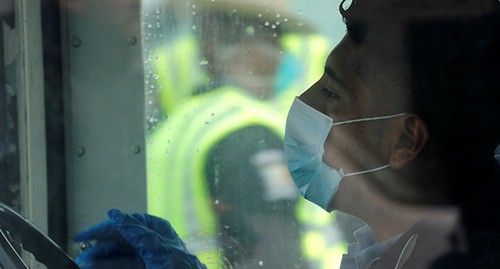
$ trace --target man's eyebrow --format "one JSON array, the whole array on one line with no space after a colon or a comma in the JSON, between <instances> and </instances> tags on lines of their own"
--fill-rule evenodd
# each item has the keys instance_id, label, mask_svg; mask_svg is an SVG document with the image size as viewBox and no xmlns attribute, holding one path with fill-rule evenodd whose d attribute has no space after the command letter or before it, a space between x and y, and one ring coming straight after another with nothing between
<instances>
[{"instance_id":1,"label":"man's eyebrow","mask_svg":"<svg viewBox=\"0 0 500 269\"><path fill-rule=\"evenodd\" d=\"M349 89L344 81L340 79L336 73L331 67L327 66L325 66L325 73L333 80L343 88L345 89Z\"/></svg>"},{"instance_id":2,"label":"man's eyebrow","mask_svg":"<svg viewBox=\"0 0 500 269\"><path fill-rule=\"evenodd\" d=\"M355 100L357 99L357 93L356 89L352 87L338 76L334 70L334 69L328 66L325 66L325 73L346 92Z\"/></svg>"},{"instance_id":3,"label":"man's eyebrow","mask_svg":"<svg viewBox=\"0 0 500 269\"><path fill-rule=\"evenodd\" d=\"M335 71L330 67L329 66L325 66L325 73L332 78L332 79L336 77Z\"/></svg>"}]
</instances>

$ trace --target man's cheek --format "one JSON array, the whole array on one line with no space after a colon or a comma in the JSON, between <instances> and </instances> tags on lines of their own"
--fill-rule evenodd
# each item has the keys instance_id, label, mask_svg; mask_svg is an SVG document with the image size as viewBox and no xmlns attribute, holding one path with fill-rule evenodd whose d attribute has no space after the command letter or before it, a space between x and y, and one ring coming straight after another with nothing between
<instances>
[{"instance_id":1,"label":"man's cheek","mask_svg":"<svg viewBox=\"0 0 500 269\"><path fill-rule=\"evenodd\" d=\"M329 134L324 145L325 153L323 157L323 161L329 166L336 169L341 169L341 168L345 171L352 171L355 166L357 162L356 158L353 153L355 152L354 147L356 144L355 137L349 134L347 126L339 126L334 128Z\"/></svg>"}]
</instances>

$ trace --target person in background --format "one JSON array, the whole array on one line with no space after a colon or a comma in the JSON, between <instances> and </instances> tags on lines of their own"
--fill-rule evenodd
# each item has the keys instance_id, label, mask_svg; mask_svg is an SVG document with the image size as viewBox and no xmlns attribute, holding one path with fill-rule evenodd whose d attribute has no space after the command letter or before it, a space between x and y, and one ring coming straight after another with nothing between
<instances>
[{"instance_id":1,"label":"person in background","mask_svg":"<svg viewBox=\"0 0 500 269\"><path fill-rule=\"evenodd\" d=\"M353 249L344 257L343 268L498 268L500 245L498 208L500 185L500 167L491 154L500 141L499 106L500 37L500 2L493 0L467 1L387 0L379 1L357 0L348 7L340 6L349 32L329 56L321 79L294 101L289 111L285 136L285 154L290 172L300 194L327 211L338 210L354 215L367 223L376 240L372 245ZM155 266L159 261L172 264L172 268L202 268L202 265L182 263L198 261L186 251L174 252L168 250L182 243L169 244L169 239L157 236L167 226L151 227L131 215L112 210L109 221L83 232L76 238L86 240L102 237L109 239L124 238L145 262L148 268L165 268Z\"/></svg>"},{"instance_id":2,"label":"person in background","mask_svg":"<svg viewBox=\"0 0 500 269\"><path fill-rule=\"evenodd\" d=\"M148 213L168 219L180 236L186 240L186 246L212 269L226 266L240 268L275 268L279 266L307 268L308 261L303 257L301 240L303 224L299 222L296 211L298 197L284 161L283 151L284 111L273 105L277 94L296 89L287 89L295 83L311 81L303 70L307 70L302 60L309 62L309 54L327 54L326 42L310 32L311 28L287 9L286 1L224 1L196 0L163 2L172 13L186 19L181 11L187 9L187 14L192 15L187 32L178 33L167 42L158 44L151 59L156 67L156 83L163 111L168 116L168 120L156 123L148 134L147 162L148 182ZM305 59L293 51L298 43L306 43L309 36L320 42L315 51L307 51ZM181 31L183 25L177 25L177 31ZM290 255L284 262L281 256ZM298 36L305 39L296 42ZM176 68L164 68L171 65Z\"/></svg>"}]
</instances>

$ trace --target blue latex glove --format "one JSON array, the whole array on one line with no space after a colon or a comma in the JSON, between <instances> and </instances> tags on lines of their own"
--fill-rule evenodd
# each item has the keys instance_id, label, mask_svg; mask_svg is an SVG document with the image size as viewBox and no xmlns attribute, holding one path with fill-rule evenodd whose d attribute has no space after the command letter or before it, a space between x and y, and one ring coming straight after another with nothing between
<instances>
[{"instance_id":1,"label":"blue latex glove","mask_svg":"<svg viewBox=\"0 0 500 269\"><path fill-rule=\"evenodd\" d=\"M83 268L96 268L95 266L99 261L124 257L130 257L138 254L140 258L144 263L147 269L162 269L166 268L179 269L206 269L206 266L201 263L194 255L190 254L185 245L173 228L169 222L160 218L145 214L127 214L115 209L111 209L108 213L109 220L89 228L76 235L74 240L81 242L96 240L92 247L82 252L76 260L79 265Z\"/></svg>"}]
</instances>

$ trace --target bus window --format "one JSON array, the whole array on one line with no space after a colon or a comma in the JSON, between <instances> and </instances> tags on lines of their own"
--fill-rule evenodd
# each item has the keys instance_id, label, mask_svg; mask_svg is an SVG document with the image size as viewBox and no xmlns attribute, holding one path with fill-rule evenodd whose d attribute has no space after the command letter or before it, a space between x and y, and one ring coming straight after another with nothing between
<instances>
[{"instance_id":1,"label":"bus window","mask_svg":"<svg viewBox=\"0 0 500 269\"><path fill-rule=\"evenodd\" d=\"M317 19L322 10L336 10L338 3L325 1L315 4L303 1L229 1L225 0L169 1L144 0L142 4L142 21L146 100L148 213L168 219L192 252L211 268L337 268L345 248L345 239L339 230L339 219L300 199L286 167L283 150L284 122L293 98L313 84L322 74L326 57L333 45L342 35L344 30L332 33L332 29L344 29L339 16L335 22L330 21L331 15L325 15L323 21ZM321 27L327 24L336 26Z\"/></svg>"},{"instance_id":2,"label":"bus window","mask_svg":"<svg viewBox=\"0 0 500 269\"><path fill-rule=\"evenodd\" d=\"M53 269L64 259L72 269L78 265L71 260L81 254L78 266L99 265L107 269L148 264L147 249L174 243L187 258L198 259L210 269L237 268L392 268L469 267L473 264L496 269L500 250L498 207L500 147L498 72L498 51L499 2L495 0L460 1L438 0L337 1L321 0L1 0L0 5L0 267L43 268L34 258ZM126 232L138 227L148 235L131 241ZM183 240L172 240L168 227L168 219ZM90 255L111 245L125 249L101 252L105 257ZM125 220L112 208L135 214ZM171 253L155 255L158 260L172 258ZM98 228L107 211L111 220ZM184 241L190 253L185 253Z\"/></svg>"}]
</instances>

